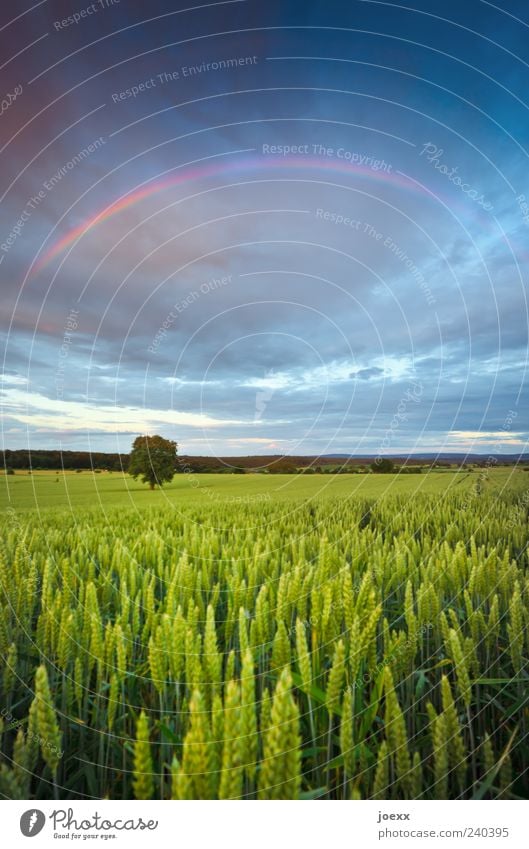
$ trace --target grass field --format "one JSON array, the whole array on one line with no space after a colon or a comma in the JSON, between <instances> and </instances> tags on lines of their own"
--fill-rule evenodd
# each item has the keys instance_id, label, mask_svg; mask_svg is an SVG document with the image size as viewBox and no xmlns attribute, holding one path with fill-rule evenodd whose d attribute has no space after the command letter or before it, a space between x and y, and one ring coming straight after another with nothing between
<instances>
[{"instance_id":1,"label":"grass field","mask_svg":"<svg viewBox=\"0 0 529 849\"><path fill-rule=\"evenodd\" d=\"M419 475L381 475L365 474L329 475L197 474L177 475L171 484L152 492L143 484L122 473L60 472L37 471L30 475L22 470L11 476L0 475L0 511L9 506L16 510L76 509L86 507L158 507L164 505L202 504L207 507L213 503L255 503L279 500L298 500L356 496L378 498L384 494L410 495L414 493L439 494L450 490L467 491L476 485L476 481L481 477L484 489L500 492L504 487L517 490L529 485L529 474L510 468L467 471L432 471Z\"/></svg>"},{"instance_id":2,"label":"grass field","mask_svg":"<svg viewBox=\"0 0 529 849\"><path fill-rule=\"evenodd\" d=\"M0 652L3 659L0 735L0 793L9 798L228 798L299 799L528 798L529 712L529 597L528 560L529 474L504 468L470 472L433 472L421 475L266 476L260 475L182 475L155 493L121 474L18 474L1 479Z\"/></svg>"}]
</instances>

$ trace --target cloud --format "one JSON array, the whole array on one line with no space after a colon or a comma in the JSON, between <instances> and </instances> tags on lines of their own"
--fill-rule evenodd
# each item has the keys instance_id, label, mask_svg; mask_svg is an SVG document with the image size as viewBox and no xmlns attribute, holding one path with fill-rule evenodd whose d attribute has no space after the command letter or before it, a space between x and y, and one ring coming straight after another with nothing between
<instances>
[{"instance_id":1,"label":"cloud","mask_svg":"<svg viewBox=\"0 0 529 849\"><path fill-rule=\"evenodd\" d=\"M351 373L350 378L358 378L362 380L368 380L374 377L378 377L384 375L384 370L379 367L369 367Z\"/></svg>"},{"instance_id":2,"label":"cloud","mask_svg":"<svg viewBox=\"0 0 529 849\"><path fill-rule=\"evenodd\" d=\"M448 432L447 441L453 442L458 445L473 446L476 442L478 448L483 447L493 447L497 453L505 453L509 447L519 447L526 446L528 442L529 433L521 431L506 431L502 430L496 431L461 431L456 430Z\"/></svg>"},{"instance_id":3,"label":"cloud","mask_svg":"<svg viewBox=\"0 0 529 849\"><path fill-rule=\"evenodd\" d=\"M151 432L159 425L183 426L193 428L219 428L245 424L243 420L215 418L204 413L196 413L171 410L141 408L122 406L104 406L87 403L49 398L39 393L14 389L0 393L1 406L5 414L19 422L41 428L55 428L59 431L88 431L115 433Z\"/></svg>"},{"instance_id":4,"label":"cloud","mask_svg":"<svg viewBox=\"0 0 529 849\"><path fill-rule=\"evenodd\" d=\"M22 386L28 384L28 378L17 374L5 373L0 374L0 384L18 385Z\"/></svg>"},{"instance_id":5,"label":"cloud","mask_svg":"<svg viewBox=\"0 0 529 849\"><path fill-rule=\"evenodd\" d=\"M12 421L10 444L20 446L15 429L27 423L34 446L64 438L71 445L92 433L101 449L115 441L108 434L177 429L181 442L207 447L200 429L215 428L215 450L246 444L266 452L274 445L297 444L308 452L334 438L336 450L365 442L376 448L412 380L420 380L425 390L399 431L400 445L431 444L522 438L498 434L506 413L520 398L517 432L529 427L527 405L522 409L527 348L527 228L515 197L525 186L523 105L504 94L508 91L460 64L443 64L440 51L422 57L424 84L414 77L418 57L409 49L409 22L403 14L391 16L395 72L358 64L355 89L373 97L343 94L343 63L315 60L264 61L277 53L277 31L260 27L262 12L255 4L235 3L207 9L211 32L225 32L221 39L196 40L194 15L175 15L121 32L138 61L115 63L113 39L102 39L98 53L75 51L67 62L58 54L59 65L23 94L29 115L41 110L40 85L46 85L50 102L63 94L64 73L84 82L85 97L60 99L61 107L41 113L38 133L21 132L6 150L3 241L43 182L98 136L120 131L62 179L30 218L2 262L3 308L0 325L6 331L3 409ZM217 51L259 53L259 63L230 73L198 74L114 103L111 95L159 73L172 54L149 49L165 42L168 24L183 29L176 67L218 59ZM33 256L133 188L183 173L189 177L101 222L21 287ZM392 174L358 173L335 155L323 156L310 167L262 167L262 143L316 145L370 154L391 164ZM285 55L323 55L341 55L343 34L310 27L299 35L295 9L284 3L270 20L284 24ZM429 138L446 152L444 160L494 202L495 217L488 216L418 153ZM501 27L515 55L523 48L523 28L489 6L480 16L482 31L494 38ZM18 21L15 52L42 34L49 23L45 4ZM380 12L376 4L362 3L354 13L356 27L374 33ZM50 40L23 55L28 80L43 69L41 51ZM79 309L79 326L71 335L67 359L61 357L69 309ZM427 192L410 191L394 178L398 170L425 185ZM497 77L515 83L513 66L503 50ZM6 113L7 138L20 129L18 105ZM19 83L17 61L6 65L6 93ZM95 14L84 25L103 35L109 22ZM120 6L121 24L136 23L135 5ZM490 42L472 37L472 48L483 62ZM470 88L479 111L452 96ZM450 29L436 31L437 47L450 48ZM460 21L473 26L471 5L459 4ZM200 162L230 166L211 177ZM57 36L57 46L82 33L71 29ZM419 43L428 18L415 15ZM256 166L229 170L239 158ZM505 167L516 195L499 177ZM459 129L472 120L472 141ZM113 66L111 83L97 69ZM217 288L210 283L227 275L231 281ZM161 0L161 10L175 12L168 0ZM32 394L13 394L27 386L29 375ZM398 105L414 101L414 111Z\"/></svg>"}]
</instances>

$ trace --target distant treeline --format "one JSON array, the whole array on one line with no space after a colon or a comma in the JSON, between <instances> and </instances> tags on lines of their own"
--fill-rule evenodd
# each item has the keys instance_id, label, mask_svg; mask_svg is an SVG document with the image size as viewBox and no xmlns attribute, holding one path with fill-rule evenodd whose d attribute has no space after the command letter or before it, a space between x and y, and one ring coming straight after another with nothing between
<instances>
[{"instance_id":1,"label":"distant treeline","mask_svg":"<svg viewBox=\"0 0 529 849\"><path fill-rule=\"evenodd\" d=\"M5 469L22 470L37 470L41 469L58 470L89 470L128 471L129 455L115 453L49 450L31 450L23 449L0 451L0 463ZM175 473L202 473L206 472L225 473L241 473L248 471L266 470L272 473L296 472L299 467L308 465L312 458L302 457L285 458L280 456L272 457L239 457L221 458L178 455L175 462Z\"/></svg>"},{"instance_id":2,"label":"distant treeline","mask_svg":"<svg viewBox=\"0 0 529 849\"><path fill-rule=\"evenodd\" d=\"M62 469L73 470L79 469L84 470L97 469L113 471L127 470L130 455L114 453L73 451L45 450L24 450L6 450L0 452L0 458L5 469L49 469L58 470Z\"/></svg>"},{"instance_id":3,"label":"distant treeline","mask_svg":"<svg viewBox=\"0 0 529 849\"><path fill-rule=\"evenodd\" d=\"M248 472L293 473L301 468L315 472L340 468L345 468L360 464L354 460L337 460L333 458L298 456L285 457L280 455L262 456L218 457L178 455L175 462L175 473L241 473ZM58 470L89 470L96 469L112 471L128 471L129 454L97 452L22 449L0 451L1 465L6 469L35 470L43 469Z\"/></svg>"},{"instance_id":4,"label":"distant treeline","mask_svg":"<svg viewBox=\"0 0 529 849\"><path fill-rule=\"evenodd\" d=\"M179 456L177 460L177 471L209 472L207 471L234 473L246 471L251 472L287 473L295 472L301 468L310 468L316 471L320 471L322 467L337 467L359 465L367 466L369 461L354 458L338 459L330 457L267 455L251 455L247 456L214 457L209 456Z\"/></svg>"},{"instance_id":5,"label":"distant treeline","mask_svg":"<svg viewBox=\"0 0 529 849\"><path fill-rule=\"evenodd\" d=\"M370 470L375 458L338 458L330 456L309 456L252 455L233 457L183 456L177 457L177 471L191 472L238 473L259 473L282 474L301 472L308 474L323 473L335 474L340 473L361 472ZM450 468L451 464L447 462L401 460L397 466L404 472L415 473L425 467Z\"/></svg>"},{"instance_id":6,"label":"distant treeline","mask_svg":"<svg viewBox=\"0 0 529 849\"><path fill-rule=\"evenodd\" d=\"M129 454L97 452L47 450L31 450L23 449L0 451L2 467L14 469L88 470L97 469L115 471L128 470ZM336 466L338 461L325 458L266 456L228 457L224 458L178 455L175 462L175 471L179 473L202 472L229 473L249 471L267 471L275 473L295 472L298 468L314 464L315 469L324 464ZM351 461L339 461L340 466Z\"/></svg>"},{"instance_id":7,"label":"distant treeline","mask_svg":"<svg viewBox=\"0 0 529 849\"><path fill-rule=\"evenodd\" d=\"M307 474L316 473L345 473L355 471L362 472L372 470L373 459L355 457L349 458L304 456L258 455L227 457L178 455L175 460L175 472L184 474L195 473L256 473L287 474L302 471ZM0 451L1 466L8 470L79 470L128 471L129 454L97 452L48 450L41 449L35 450L20 449ZM456 461L449 462L445 461L411 457L394 459L395 467L402 472L417 473L423 468L448 468L460 466L468 468L467 464ZM483 461L478 463L474 461L473 465L482 466L487 464ZM503 463L499 460L496 465L506 464L502 457Z\"/></svg>"}]
</instances>

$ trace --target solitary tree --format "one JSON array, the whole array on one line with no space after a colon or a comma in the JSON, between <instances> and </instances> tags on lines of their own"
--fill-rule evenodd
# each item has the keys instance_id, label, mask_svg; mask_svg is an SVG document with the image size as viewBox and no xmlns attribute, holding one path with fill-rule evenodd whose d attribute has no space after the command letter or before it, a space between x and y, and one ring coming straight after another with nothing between
<instances>
[{"instance_id":1,"label":"solitary tree","mask_svg":"<svg viewBox=\"0 0 529 849\"><path fill-rule=\"evenodd\" d=\"M175 473L175 461L177 450L177 442L165 439L159 435L149 436L138 436L133 442L128 471L135 479L141 475L143 483L149 483L150 489L154 490L156 484L161 486L165 482L171 482Z\"/></svg>"}]
</instances>

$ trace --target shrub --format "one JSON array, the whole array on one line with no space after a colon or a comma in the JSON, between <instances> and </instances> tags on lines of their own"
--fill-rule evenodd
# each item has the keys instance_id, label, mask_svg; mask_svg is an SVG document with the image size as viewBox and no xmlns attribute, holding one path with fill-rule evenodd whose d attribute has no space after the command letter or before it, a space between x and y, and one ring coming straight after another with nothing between
<instances>
[{"instance_id":1,"label":"shrub","mask_svg":"<svg viewBox=\"0 0 529 849\"><path fill-rule=\"evenodd\" d=\"M394 471L394 464L392 460L386 457L378 457L374 462L370 464L370 468L373 473L378 473L382 474L386 473L390 473Z\"/></svg>"}]
</instances>

